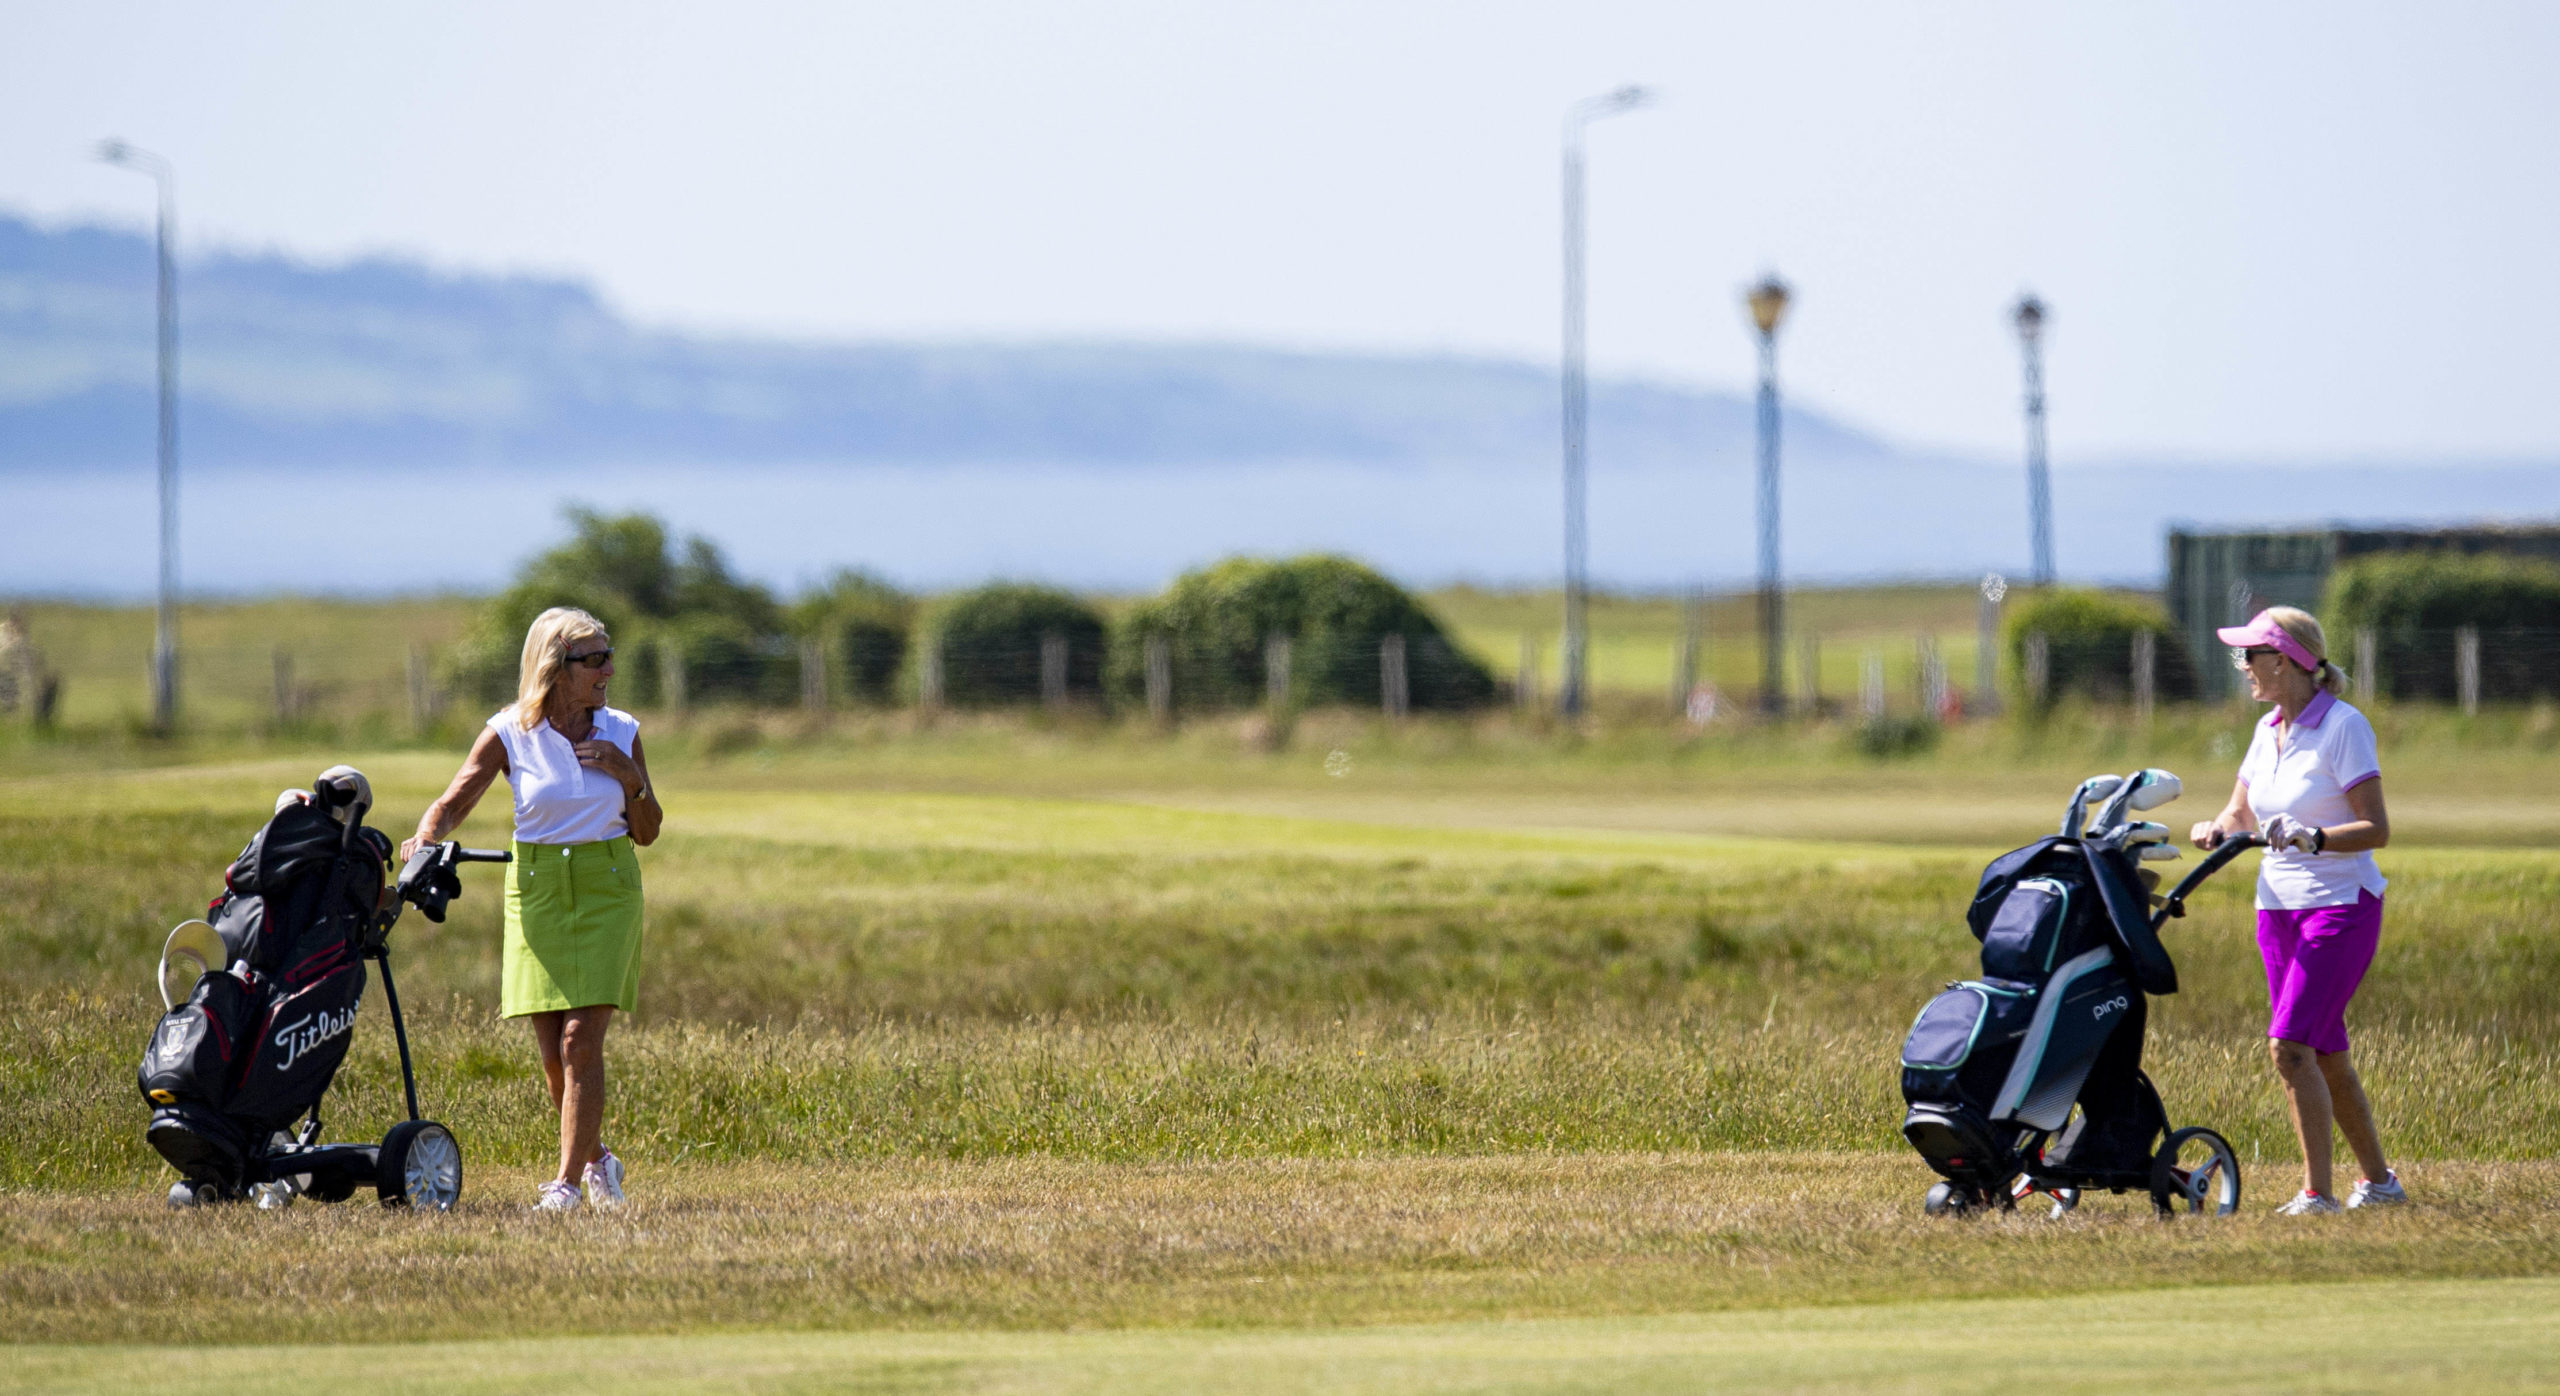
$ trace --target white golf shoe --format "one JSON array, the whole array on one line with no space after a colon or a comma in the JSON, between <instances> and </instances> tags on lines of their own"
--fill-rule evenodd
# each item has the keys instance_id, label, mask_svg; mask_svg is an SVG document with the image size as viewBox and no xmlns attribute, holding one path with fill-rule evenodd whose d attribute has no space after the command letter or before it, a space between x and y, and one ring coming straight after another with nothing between
<instances>
[{"instance_id":1,"label":"white golf shoe","mask_svg":"<svg viewBox=\"0 0 2560 1396\"><path fill-rule=\"evenodd\" d=\"M581 1206L582 1200L578 1189L555 1179L542 1184L532 1210L539 1212L572 1213Z\"/></svg>"},{"instance_id":2,"label":"white golf shoe","mask_svg":"<svg viewBox=\"0 0 2560 1396\"><path fill-rule=\"evenodd\" d=\"M2294 1216L2334 1214L2342 1210L2340 1204L2333 1198L2306 1189L2298 1194L2289 1202L2277 1210L2279 1215Z\"/></svg>"},{"instance_id":3,"label":"white golf shoe","mask_svg":"<svg viewBox=\"0 0 2560 1396\"><path fill-rule=\"evenodd\" d=\"M2359 1179L2344 1205L2348 1209L2405 1204L2407 1195L2394 1170L2386 1169L2386 1179L2378 1183L2370 1179Z\"/></svg>"},{"instance_id":4,"label":"white golf shoe","mask_svg":"<svg viewBox=\"0 0 2560 1396\"><path fill-rule=\"evenodd\" d=\"M584 1168L582 1180L588 1205L600 1210L618 1210L627 1202L623 1187L625 1172L623 1162L608 1148Z\"/></svg>"}]
</instances>

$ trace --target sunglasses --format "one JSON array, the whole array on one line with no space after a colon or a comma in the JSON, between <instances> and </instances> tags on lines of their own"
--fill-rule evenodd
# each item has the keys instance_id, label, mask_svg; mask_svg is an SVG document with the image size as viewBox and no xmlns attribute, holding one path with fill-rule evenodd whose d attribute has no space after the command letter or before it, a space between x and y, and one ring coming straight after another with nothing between
<instances>
[{"instance_id":1,"label":"sunglasses","mask_svg":"<svg viewBox=\"0 0 2560 1396\"><path fill-rule=\"evenodd\" d=\"M2234 666L2245 671L2259 656L2280 655L2281 651L2273 647L2252 647L2244 649L2235 649L2232 653Z\"/></svg>"},{"instance_id":2,"label":"sunglasses","mask_svg":"<svg viewBox=\"0 0 2560 1396\"><path fill-rule=\"evenodd\" d=\"M565 655L563 659L563 667L578 666L582 665L590 669L601 669L611 662L615 652L611 646L603 649L584 654Z\"/></svg>"}]
</instances>

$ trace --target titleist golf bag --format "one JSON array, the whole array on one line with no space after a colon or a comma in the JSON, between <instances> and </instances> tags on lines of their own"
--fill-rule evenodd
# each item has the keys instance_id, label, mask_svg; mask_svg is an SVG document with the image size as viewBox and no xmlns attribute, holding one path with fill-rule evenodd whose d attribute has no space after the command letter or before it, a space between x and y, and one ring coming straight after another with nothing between
<instances>
[{"instance_id":1,"label":"titleist golf bag","mask_svg":"<svg viewBox=\"0 0 2560 1396\"><path fill-rule=\"evenodd\" d=\"M2008 853L1985 868L1966 920L1980 947L1981 978L1952 983L1915 1018L1901 1053L1904 1136L1944 1181L1930 1194L1930 1212L2003 1205L2031 1191L2049 1191L2064 1210L2077 1204L2082 1188L2148 1189L2164 1211L2180 1198L2191 1208L2237 1206L2237 1169L2225 1143L2209 1130L2172 1130L2160 1096L2141 1066L2149 996L2177 992L2176 968L2157 934L2163 921L2182 913L2185 895L2250 844L2242 841L2216 853L2152 911L2157 876L2138 866L2143 856L2173 856L2161 825L2121 822L2130 799L2147 791L2140 809L2175 797L2176 777L2146 770L2128 782L2105 776L2083 785L2065 821L2066 832ZM2091 788L2125 791L2084 832L2076 829Z\"/></svg>"},{"instance_id":2,"label":"titleist golf bag","mask_svg":"<svg viewBox=\"0 0 2560 1396\"><path fill-rule=\"evenodd\" d=\"M241 1186L244 1160L263 1152L273 1136L316 1108L347 1053L367 979L363 959L372 952L392 848L381 832L363 826L355 781L321 779L313 795L284 802L232 863L205 917L220 938L223 964L198 978L184 1000L162 1017L141 1060L138 1087L153 1108L147 1139L187 1180L233 1194Z\"/></svg>"}]
</instances>

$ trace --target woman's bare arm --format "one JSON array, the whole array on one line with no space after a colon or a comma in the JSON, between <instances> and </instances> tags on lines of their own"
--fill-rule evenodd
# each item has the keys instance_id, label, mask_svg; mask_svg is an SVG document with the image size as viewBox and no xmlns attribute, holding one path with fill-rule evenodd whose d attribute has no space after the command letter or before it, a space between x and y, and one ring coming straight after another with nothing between
<instances>
[{"instance_id":1,"label":"woman's bare arm","mask_svg":"<svg viewBox=\"0 0 2560 1396\"><path fill-rule=\"evenodd\" d=\"M2245 780L2236 780L2229 803L2214 820L2196 823L2191 831L2191 838L2197 848L2211 848L2220 842L2223 837L2234 833L2255 832L2258 826L2248 800L2248 787Z\"/></svg>"},{"instance_id":2,"label":"woman's bare arm","mask_svg":"<svg viewBox=\"0 0 2560 1396\"><path fill-rule=\"evenodd\" d=\"M630 794L625 805L632 839L636 845L645 847L654 843L662 828L663 811L647 771L644 748L640 736L635 732L633 736L633 762L639 777L638 789Z\"/></svg>"},{"instance_id":3,"label":"woman's bare arm","mask_svg":"<svg viewBox=\"0 0 2560 1396\"><path fill-rule=\"evenodd\" d=\"M425 810L415 835L401 846L400 857L404 863L419 846L441 841L468 817L491 785L508 771L506 752L496 731L483 727L448 789Z\"/></svg>"},{"instance_id":4,"label":"woman's bare arm","mask_svg":"<svg viewBox=\"0 0 2560 1396\"><path fill-rule=\"evenodd\" d=\"M2365 852L2387 846L2390 838L2390 826L2380 778L2376 776L2346 791L2346 797L2357 820L2325 826L2323 852Z\"/></svg>"}]
</instances>

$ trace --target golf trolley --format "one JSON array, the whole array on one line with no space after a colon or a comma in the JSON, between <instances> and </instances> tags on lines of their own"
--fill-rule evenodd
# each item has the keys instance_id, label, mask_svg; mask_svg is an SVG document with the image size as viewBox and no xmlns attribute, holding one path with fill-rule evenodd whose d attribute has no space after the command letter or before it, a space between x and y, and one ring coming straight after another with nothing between
<instances>
[{"instance_id":1,"label":"golf trolley","mask_svg":"<svg viewBox=\"0 0 2560 1396\"><path fill-rule=\"evenodd\" d=\"M165 1014L142 1057L137 1084L152 1109L147 1140L182 1176L168 1194L173 1208L252 1197L264 1208L287 1206L298 1196L333 1203L371 1186L384 1205L451 1210L462 1189L462 1151L448 1127L421 1117L413 1063L388 957L388 935L408 904L438 923L461 890L460 863L510 861L507 852L471 850L449 841L420 848L386 889L390 840L362 822L373 801L368 781L350 766L323 772L310 791L289 791L227 871L225 889L199 918L172 930L158 966ZM319 1143L321 1099L347 1054L369 960L378 966L397 1044L408 1115L376 1144Z\"/></svg>"},{"instance_id":2,"label":"golf trolley","mask_svg":"<svg viewBox=\"0 0 2560 1396\"><path fill-rule=\"evenodd\" d=\"M2009 1207L2038 1192L2052 1197L2055 1216L2075 1208L2086 1190L2147 1191L2160 1214L2237 1211L2241 1194L2240 1166L2227 1141L2208 1127L2173 1128L2156 1087L2140 1066L2149 996L2176 993L2176 970L2158 934L2198 886L2260 840L2247 834L2226 839L2165 897L2155 895L2159 875L2139 863L2178 857L2165 826L2128 817L2178 798L2180 783L2170 772L2148 768L2130 777L2094 776L2075 789L2058 834L2002 856L1986 868L1967 919L1981 946L1982 979L1950 983L1915 1019L1901 1054L1906 1138L1943 1180L1929 1190L1924 1209L1934 1216ZM2096 799L2106 800L2094 818L2083 818Z\"/></svg>"}]
</instances>

